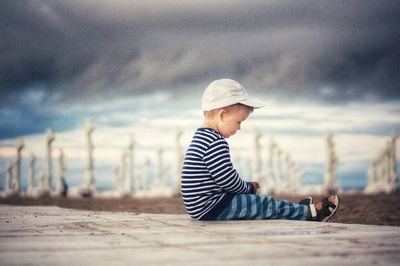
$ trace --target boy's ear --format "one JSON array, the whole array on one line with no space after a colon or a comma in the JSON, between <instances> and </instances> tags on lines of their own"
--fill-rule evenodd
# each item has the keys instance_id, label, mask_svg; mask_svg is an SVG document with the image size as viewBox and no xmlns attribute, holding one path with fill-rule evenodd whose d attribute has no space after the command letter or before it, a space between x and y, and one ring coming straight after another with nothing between
<instances>
[{"instance_id":1,"label":"boy's ear","mask_svg":"<svg viewBox=\"0 0 400 266\"><path fill-rule=\"evenodd\" d=\"M226 114L226 111L222 109L218 112L218 118L220 121L224 121L223 120Z\"/></svg>"}]
</instances>

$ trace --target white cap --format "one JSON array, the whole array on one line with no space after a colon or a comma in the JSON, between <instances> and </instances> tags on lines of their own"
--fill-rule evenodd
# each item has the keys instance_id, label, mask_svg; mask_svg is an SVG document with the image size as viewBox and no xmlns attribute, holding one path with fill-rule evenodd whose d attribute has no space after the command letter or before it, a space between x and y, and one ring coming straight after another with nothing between
<instances>
[{"instance_id":1,"label":"white cap","mask_svg":"<svg viewBox=\"0 0 400 266\"><path fill-rule=\"evenodd\" d=\"M255 108L260 108L266 106L261 102L251 98L247 92L244 87L237 82L233 80L229 79L220 79L214 81L208 85L203 94L202 103L202 111L210 111L215 109L224 107L239 103L248 106Z\"/></svg>"}]
</instances>

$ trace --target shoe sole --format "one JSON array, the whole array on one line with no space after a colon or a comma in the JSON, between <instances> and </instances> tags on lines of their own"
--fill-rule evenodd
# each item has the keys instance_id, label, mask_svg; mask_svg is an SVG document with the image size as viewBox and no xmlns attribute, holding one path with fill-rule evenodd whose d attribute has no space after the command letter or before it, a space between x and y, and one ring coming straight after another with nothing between
<instances>
[{"instance_id":1,"label":"shoe sole","mask_svg":"<svg viewBox=\"0 0 400 266\"><path fill-rule=\"evenodd\" d=\"M335 196L335 203L333 203L337 206L336 207L329 216L325 217L321 222L328 222L331 217L333 217L339 208L339 198L336 194Z\"/></svg>"}]
</instances>

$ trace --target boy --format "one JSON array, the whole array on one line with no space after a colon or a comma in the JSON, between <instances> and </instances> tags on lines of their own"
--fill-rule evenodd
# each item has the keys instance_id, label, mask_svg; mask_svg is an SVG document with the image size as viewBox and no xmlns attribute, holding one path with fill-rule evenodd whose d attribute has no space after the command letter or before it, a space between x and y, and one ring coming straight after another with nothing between
<instances>
[{"instance_id":1,"label":"boy","mask_svg":"<svg viewBox=\"0 0 400 266\"><path fill-rule=\"evenodd\" d=\"M339 201L338 196L332 196L328 198L324 198L322 202L314 205L311 198L304 199L298 204L283 200L279 202L271 197L256 194L259 184L258 182L247 182L242 179L234 168L230 158L228 142L224 140L236 133L240 128L241 123L247 119L254 109L264 107L262 103L250 97L246 90L236 81L228 79L220 79L211 83L204 92L202 102L202 108L204 112L204 118L203 125L195 133L185 156L181 180L181 191L186 210L194 218L200 220L262 219L290 219L303 220L326 221L334 215L338 207Z\"/></svg>"}]
</instances>

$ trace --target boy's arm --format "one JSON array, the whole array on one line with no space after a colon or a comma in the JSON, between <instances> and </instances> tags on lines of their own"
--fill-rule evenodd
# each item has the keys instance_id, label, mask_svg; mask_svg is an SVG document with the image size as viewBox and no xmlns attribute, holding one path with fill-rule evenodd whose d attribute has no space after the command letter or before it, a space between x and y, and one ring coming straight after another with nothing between
<instances>
[{"instance_id":1,"label":"boy's arm","mask_svg":"<svg viewBox=\"0 0 400 266\"><path fill-rule=\"evenodd\" d=\"M239 193L254 194L255 190L251 182L247 182L242 179L234 168L232 164L229 152L229 147L225 139L220 139L215 141L210 145L203 158L206 166L217 184L226 191L234 193Z\"/></svg>"}]
</instances>

